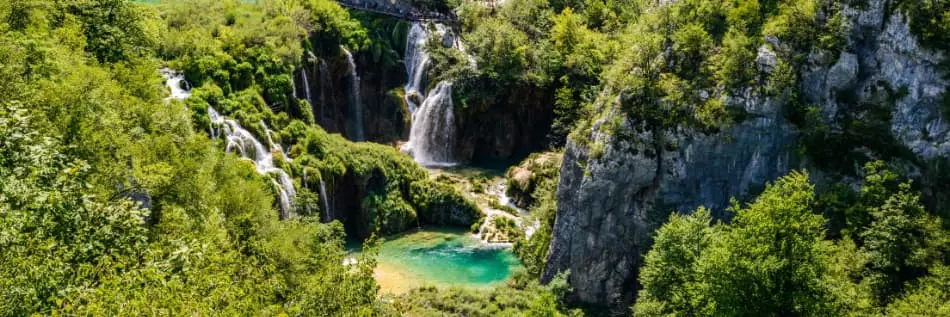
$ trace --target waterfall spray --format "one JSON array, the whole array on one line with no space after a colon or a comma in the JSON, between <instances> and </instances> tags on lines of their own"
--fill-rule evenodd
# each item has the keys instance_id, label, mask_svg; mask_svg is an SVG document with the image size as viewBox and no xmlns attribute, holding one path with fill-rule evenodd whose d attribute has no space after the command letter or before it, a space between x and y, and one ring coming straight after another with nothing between
<instances>
[{"instance_id":1,"label":"waterfall spray","mask_svg":"<svg viewBox=\"0 0 950 317\"><path fill-rule=\"evenodd\" d=\"M404 62L408 76L406 85L404 86L405 96L405 100L408 104L410 113L414 113L419 102L425 99L423 88L423 79L426 66L429 60L429 56L425 49L429 36L429 32L423 24L419 22L413 22L408 35L404 55Z\"/></svg>"},{"instance_id":2,"label":"waterfall spray","mask_svg":"<svg viewBox=\"0 0 950 317\"><path fill-rule=\"evenodd\" d=\"M454 147L455 133L454 110L452 98L452 82L444 81L439 83L433 90L429 92L428 96L420 107L412 116L412 124L409 141L404 145L418 163L424 166L454 166Z\"/></svg>"}]
</instances>

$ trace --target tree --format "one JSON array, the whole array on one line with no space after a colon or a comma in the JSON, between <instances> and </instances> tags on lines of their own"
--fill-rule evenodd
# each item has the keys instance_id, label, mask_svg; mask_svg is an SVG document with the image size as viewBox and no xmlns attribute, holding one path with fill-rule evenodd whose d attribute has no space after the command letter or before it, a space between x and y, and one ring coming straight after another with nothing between
<instances>
[{"instance_id":1,"label":"tree","mask_svg":"<svg viewBox=\"0 0 950 317\"><path fill-rule=\"evenodd\" d=\"M864 248L869 256L868 277L878 299L885 304L903 292L906 283L926 274L930 268L941 263L950 250L950 240L943 231L940 219L926 213L919 200L919 196L911 191L910 182L900 184L899 191L892 195L880 206L872 207L869 211L873 220L869 227L861 233L864 243Z\"/></svg>"},{"instance_id":2,"label":"tree","mask_svg":"<svg viewBox=\"0 0 950 317\"><path fill-rule=\"evenodd\" d=\"M824 240L826 220L813 212L814 190L805 172L793 172L766 187L764 192L749 205L741 207L735 202L732 208L736 215L731 224L714 227L710 225L709 211L701 209L689 217L674 216L658 231L656 245L647 255L641 278L644 287L640 294L641 300L634 308L636 313L650 316L667 315L787 316L792 315L819 316L837 315L856 309L860 303L861 295L843 292L856 267L839 264L841 254L853 254L854 248L847 245L836 246Z\"/></svg>"},{"instance_id":3,"label":"tree","mask_svg":"<svg viewBox=\"0 0 950 317\"><path fill-rule=\"evenodd\" d=\"M657 231L653 247L645 257L644 265L640 272L639 280L642 286L634 311L637 316L663 316L671 314L700 315L706 299L705 295L700 293L700 283L697 263L702 254L717 236L717 227L712 226L712 220L708 209L701 207L690 215L672 214L667 223Z\"/></svg>"},{"instance_id":4,"label":"tree","mask_svg":"<svg viewBox=\"0 0 950 317\"><path fill-rule=\"evenodd\" d=\"M891 304L887 306L886 313L890 316L950 316L950 267L943 265L932 267L932 275L923 278L918 282L911 285L909 291Z\"/></svg>"},{"instance_id":5,"label":"tree","mask_svg":"<svg viewBox=\"0 0 950 317\"><path fill-rule=\"evenodd\" d=\"M77 16L83 27L83 31L88 44L86 50L94 56L101 62L115 62L129 59L133 57L146 55L156 43L156 39L147 30L142 10L134 4L125 0L80 0L76 1L56 1L59 11Z\"/></svg>"}]
</instances>

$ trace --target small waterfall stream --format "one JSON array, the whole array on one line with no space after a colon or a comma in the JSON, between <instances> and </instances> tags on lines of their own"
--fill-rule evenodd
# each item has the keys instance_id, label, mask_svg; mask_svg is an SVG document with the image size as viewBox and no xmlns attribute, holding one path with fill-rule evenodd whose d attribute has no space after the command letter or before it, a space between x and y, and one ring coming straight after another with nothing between
<instances>
[{"instance_id":1,"label":"small waterfall stream","mask_svg":"<svg viewBox=\"0 0 950 317\"><path fill-rule=\"evenodd\" d=\"M356 132L355 133L354 141L365 141L365 138L363 124L363 111L360 96L360 78L357 72L357 66L351 53L345 47L341 46L341 48L346 56L350 67L350 72L349 76L351 83L350 100L353 107L355 127Z\"/></svg>"},{"instance_id":2,"label":"small waterfall stream","mask_svg":"<svg viewBox=\"0 0 950 317\"><path fill-rule=\"evenodd\" d=\"M230 152L236 148L240 153L242 157L252 160L255 164L257 172L264 175L276 175L276 179L272 179L272 182L278 190L281 213L281 220L290 218L292 200L296 195L295 187L288 173L274 165L273 156L273 151L281 151L280 146L273 144L270 135L270 131L265 124L261 122L267 135L271 151L266 147L247 130L241 127L239 123L232 119L228 119L218 113L213 107L209 106L208 111L212 124L220 129L213 135L225 137L227 143L225 151Z\"/></svg>"},{"instance_id":3,"label":"small waterfall stream","mask_svg":"<svg viewBox=\"0 0 950 317\"><path fill-rule=\"evenodd\" d=\"M314 103L311 92L311 88L309 82L306 68L302 68L303 76L303 83L305 87L305 92L307 100L310 104L311 110L311 116L314 123L319 124L317 112L317 107ZM318 61L323 62L314 55L312 51L307 51L309 62L312 66L311 71L316 72L317 70L317 65ZM321 94L323 93L321 90Z\"/></svg>"},{"instance_id":4,"label":"small waterfall stream","mask_svg":"<svg viewBox=\"0 0 950 317\"><path fill-rule=\"evenodd\" d=\"M405 100L408 104L410 113L414 113L419 102L425 99L423 78L425 73L425 67L429 60L429 56L425 49L425 46L429 38L429 33L425 26L419 22L413 22L408 35L404 55L404 62L408 76L406 85L404 86Z\"/></svg>"},{"instance_id":5,"label":"small waterfall stream","mask_svg":"<svg viewBox=\"0 0 950 317\"><path fill-rule=\"evenodd\" d=\"M171 92L171 95L165 99L166 102L172 100L183 100L191 96L191 88L189 83L185 80L184 76L168 68L163 68L159 71L166 79L166 84L169 88Z\"/></svg>"},{"instance_id":6,"label":"small waterfall stream","mask_svg":"<svg viewBox=\"0 0 950 317\"><path fill-rule=\"evenodd\" d=\"M312 104L313 102L311 95L307 72L305 69L301 69L302 77L302 82L304 90L305 98L308 102L308 103Z\"/></svg>"},{"instance_id":7,"label":"small waterfall stream","mask_svg":"<svg viewBox=\"0 0 950 317\"><path fill-rule=\"evenodd\" d=\"M329 201L329 197L326 190L326 184L322 178L320 181L320 199L323 205L323 217L322 221L327 222L332 221L332 212L330 208L331 205Z\"/></svg>"},{"instance_id":8,"label":"small waterfall stream","mask_svg":"<svg viewBox=\"0 0 950 317\"><path fill-rule=\"evenodd\" d=\"M325 60L321 58L319 61L319 73L320 97L321 117L324 118L328 118L327 112L328 106L326 100L326 93L330 86L329 78L328 73L328 68L327 64Z\"/></svg>"},{"instance_id":9,"label":"small waterfall stream","mask_svg":"<svg viewBox=\"0 0 950 317\"><path fill-rule=\"evenodd\" d=\"M235 120L227 119L218 113L213 107L209 106L208 112L211 123L209 130L210 136L215 139L224 136L227 142L225 151L230 152L236 148L240 151L241 156L254 161L257 172L266 175L276 174L276 178L271 179L272 184L278 189L278 200L280 207L280 219L288 219L292 210L292 200L296 195L296 191L290 175L274 165L272 153L248 131L240 126ZM171 91L171 96L165 100L183 100L191 95L190 86L182 75L164 67L160 72L166 79L166 83ZM260 123L264 129L271 149L281 151L281 147L273 143L270 130L262 120Z\"/></svg>"}]
</instances>

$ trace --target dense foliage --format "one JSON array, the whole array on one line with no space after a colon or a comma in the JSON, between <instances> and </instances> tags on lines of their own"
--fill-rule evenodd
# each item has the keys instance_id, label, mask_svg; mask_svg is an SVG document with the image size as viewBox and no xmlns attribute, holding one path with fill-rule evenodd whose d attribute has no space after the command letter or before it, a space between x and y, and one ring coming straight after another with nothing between
<instances>
[{"instance_id":1,"label":"dense foliage","mask_svg":"<svg viewBox=\"0 0 950 317\"><path fill-rule=\"evenodd\" d=\"M890 188L884 185L895 175L882 169L879 162L867 166L867 178L859 194L862 202L848 212L869 217L863 221L851 221L846 225L848 234L835 238L828 238L826 217L814 211L827 202L816 199L814 189L804 173L794 172L768 186L764 193L746 207L734 205L735 218L728 224L714 223L708 210L701 208L689 216L674 215L657 233L654 248L646 255L646 263L639 276L643 287L634 310L637 315L796 315L819 316L891 314L902 316L940 315L947 312L948 289L937 286L946 281L946 268L950 261L950 234L941 226L941 220L926 212L907 182Z\"/></svg>"},{"instance_id":2,"label":"dense foliage","mask_svg":"<svg viewBox=\"0 0 950 317\"><path fill-rule=\"evenodd\" d=\"M523 222L538 224L527 238L513 220L499 216L493 225L506 237L519 239L513 248L527 270L499 288L484 290L422 288L386 301L378 298L371 239L362 258L345 261L344 239L401 232L424 223L478 227L484 219L479 207L456 188L437 179L389 145L351 142L316 125L310 103L296 97L295 72L322 59L342 58L346 48L384 67L399 66L408 23L344 9L331 0L174 1L146 4L120 0L0 0L0 316L47 315L445 315L560 316L570 309L562 300L569 289L562 277L545 286L537 284L553 235L560 156L555 152L533 156L507 173L510 195L532 212ZM637 315L861 315L950 316L950 237L947 221L926 208L918 189L930 190L938 207L949 180L947 161L919 162L938 166L918 184L904 179L876 159L913 161L911 153L888 132L893 102L909 93L906 87L874 86L887 94L880 104L856 103L848 93L836 91L836 99L850 109L833 124L821 116L819 107L801 101L798 70L812 49L836 53L846 46L842 1L820 0L511 0L486 3L475 1L409 0L423 9L457 12L464 51L444 47L435 37L430 43L429 83L452 79L460 118L498 111L546 113L553 118L545 145L551 150L603 123L609 133L618 119L603 117L615 110L656 130L716 132L750 117L726 101L731 96L755 91L789 102L788 117L802 133L801 154L825 172L865 178L855 190L848 181L815 189L805 173L795 172L773 183L749 205L734 204L732 222L717 222L704 207L689 215L674 214L656 233L638 282L642 287L633 310ZM260 175L250 161L224 151L224 140L209 138L210 106L241 123L260 140L271 139L288 151L274 151L276 165L287 172L298 191L291 219L279 220L271 175ZM950 2L943 0L891 2L927 47L946 51L950 42ZM179 69L194 87L190 99L168 101L159 68ZM768 75L757 68L757 50L764 47L777 53L775 67ZM334 205L350 212L345 222L320 223ZM317 190L323 186L340 198L331 206ZM386 93L402 102L398 89Z\"/></svg>"},{"instance_id":3,"label":"dense foliage","mask_svg":"<svg viewBox=\"0 0 950 317\"><path fill-rule=\"evenodd\" d=\"M162 101L164 93L157 62L148 54L164 29L154 8L117 1L17 2L0 6L0 51L4 91L0 97L0 224L0 314L14 316L38 314L96 315L173 315L244 314L248 312L326 315L376 310L376 285L372 278L372 261L367 258L348 268L341 265L343 259L342 228L339 224L321 224L305 218L288 222L277 221L270 184L247 162L225 153L204 134L194 132L189 113L181 104ZM102 32L135 32L115 35L117 43L93 43L112 40Z\"/></svg>"},{"instance_id":4,"label":"dense foliage","mask_svg":"<svg viewBox=\"0 0 950 317\"><path fill-rule=\"evenodd\" d=\"M323 225L313 215L322 208L317 197L306 188L316 188L320 180L344 182L375 177L383 179L365 192L363 211L383 210L386 214L369 224L371 231L386 232L392 220L409 214L415 224L415 207L407 203L409 184L427 179L426 171L388 146L352 143L309 124L292 99L291 72L298 67L311 33L338 54L338 43L360 48L367 39L356 22L331 1L268 1L255 5L229 1L174 2L157 6L110 0L75 1L16 1L0 3L0 86L0 251L0 315L60 314L71 315L331 315L386 314L391 308L376 299L378 287L372 277L372 253L344 266L344 227L338 222ZM257 174L252 163L222 151L224 145L204 134L208 126L207 103L244 123L267 121L277 142L289 145L294 160L275 162L292 174L301 191L296 220L278 221L270 176ZM167 93L158 70L163 61L181 70L199 87L184 104L163 99ZM262 127L247 126L260 137ZM300 176L310 174L308 183Z\"/></svg>"},{"instance_id":5,"label":"dense foliage","mask_svg":"<svg viewBox=\"0 0 950 317\"><path fill-rule=\"evenodd\" d=\"M532 214L529 221L536 221L537 227L529 238L517 241L513 248L514 251L522 261L528 273L535 277L540 276L545 263L553 232L556 210L556 193L561 162L561 153L551 152L530 156L517 166L511 168L505 173L508 180L508 194L521 203L526 203Z\"/></svg>"},{"instance_id":6,"label":"dense foliage","mask_svg":"<svg viewBox=\"0 0 950 317\"><path fill-rule=\"evenodd\" d=\"M570 289L566 282L564 276L559 276L553 281L547 285L539 285L536 280L524 274L517 273L514 277L509 280L508 285L500 286L493 289L480 291L455 288L445 290L432 287L425 287L415 290L398 298L398 302L394 305L397 311L407 316L443 316L447 315L462 316L530 316L535 317L584 316L580 310L568 310L560 300Z\"/></svg>"}]
</instances>

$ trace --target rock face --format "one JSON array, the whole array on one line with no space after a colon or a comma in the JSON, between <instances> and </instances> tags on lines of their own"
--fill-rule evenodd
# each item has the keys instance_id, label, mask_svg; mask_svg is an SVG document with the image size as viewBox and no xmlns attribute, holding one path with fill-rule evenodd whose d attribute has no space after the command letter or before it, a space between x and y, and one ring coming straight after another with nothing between
<instances>
[{"instance_id":1,"label":"rock face","mask_svg":"<svg viewBox=\"0 0 950 317\"><path fill-rule=\"evenodd\" d=\"M671 143L664 150L670 162L663 171L670 175L660 184L656 210L664 222L669 211L689 212L701 205L709 208L722 218L731 197L743 198L757 195L764 187L764 182L778 178L800 165L794 152L797 133L793 125L783 117L784 104L778 99L769 98L753 93L748 89L742 97L731 97L728 102L733 106L742 107L751 117L718 133L710 135L690 130L683 130L671 136Z\"/></svg>"},{"instance_id":2,"label":"rock face","mask_svg":"<svg viewBox=\"0 0 950 317\"><path fill-rule=\"evenodd\" d=\"M657 150L660 137L649 131L637 133L630 121L624 121L619 135L632 133L633 138L617 138L595 127L590 145L577 142L568 142L560 173L560 182L557 193L558 209L551 245L542 281L547 283L560 271L571 269L569 280L574 289L573 294L579 301L604 305L620 306L633 300L634 285L641 260L640 254L649 246L649 214L653 209L658 187L662 181L665 168ZM593 143L606 145L600 154L591 150ZM594 126L603 125L602 120Z\"/></svg>"},{"instance_id":3,"label":"rock face","mask_svg":"<svg viewBox=\"0 0 950 317\"><path fill-rule=\"evenodd\" d=\"M830 52L814 52L809 55L809 65L803 73L803 92L807 102L822 105L822 116L828 121L834 123L850 111L849 106L863 103L884 104L891 109L890 132L901 143L923 160L950 155L950 127L940 112L941 97L949 83L937 67L944 55L922 47L910 31L904 15L899 12L887 16L883 1L870 1L865 9L844 8L846 22L851 31L846 49L832 66L828 67ZM854 100L844 101L836 96L843 90L854 94Z\"/></svg>"},{"instance_id":4,"label":"rock face","mask_svg":"<svg viewBox=\"0 0 950 317\"><path fill-rule=\"evenodd\" d=\"M786 117L786 105L782 96L768 97L759 93L761 87L753 87L727 97L726 106L743 109L748 118L716 133L709 134L687 128L653 132L613 109L579 140L569 140L561 168L558 192L558 211L543 281L548 282L560 271L571 270L569 281L574 289L574 299L586 303L608 306L625 313L636 293L636 280L642 255L650 249L650 233L673 212L689 212L700 206L709 207L721 218L731 196L741 199L757 195L764 185L793 169L810 168L814 165L796 153L801 134ZM919 46L900 13L887 16L884 1L870 1L866 8L844 8L845 22L851 29L844 52L811 51L799 83L805 102L821 106L820 114L834 130L845 124L840 120L857 105L873 103L890 107L890 134L919 160L929 160L950 155L950 129L939 109L940 98L948 84L936 67L944 56ZM756 65L766 75L777 66L777 50L785 49L777 39L768 39L770 44L759 47ZM605 121L621 122L618 127L604 128ZM842 99L842 91L847 92L854 100Z\"/></svg>"},{"instance_id":5,"label":"rock face","mask_svg":"<svg viewBox=\"0 0 950 317\"><path fill-rule=\"evenodd\" d=\"M541 149L540 145L544 144L553 119L549 106L554 102L550 97L553 93L540 91L535 87L510 87L500 90L498 95L488 96L479 96L468 101L468 106L460 110L456 117L459 126L456 153L460 161L472 161L506 159L534 152Z\"/></svg>"}]
</instances>

